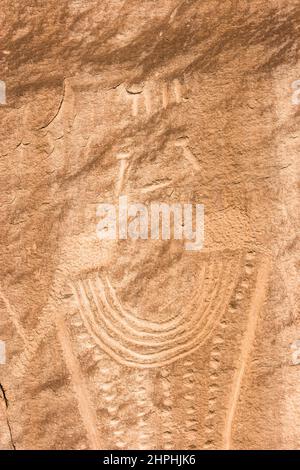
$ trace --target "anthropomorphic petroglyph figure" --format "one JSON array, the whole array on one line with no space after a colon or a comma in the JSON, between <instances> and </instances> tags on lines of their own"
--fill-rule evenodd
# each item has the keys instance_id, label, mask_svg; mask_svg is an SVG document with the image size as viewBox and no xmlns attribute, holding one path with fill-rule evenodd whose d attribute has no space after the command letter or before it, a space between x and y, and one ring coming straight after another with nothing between
<instances>
[{"instance_id":1,"label":"anthropomorphic petroglyph figure","mask_svg":"<svg viewBox=\"0 0 300 470\"><path fill-rule=\"evenodd\" d=\"M241 232L231 245L225 240L216 241L220 221L213 216L214 209L210 195L206 202L208 209L208 230L215 227L205 240L206 248L193 256L184 253L184 246L180 240L141 240L100 241L86 231L70 237L67 232L60 242L60 264L46 311L51 311L51 315L42 314L54 322L61 345L63 356L69 371L82 422L85 427L90 447L104 446L102 425L97 417L100 409L106 409L105 426L112 430L106 444L114 448L139 448L162 447L168 449L183 443L186 448L231 447L238 397L241 392L245 371L252 348L259 315L266 292L270 262L250 247L247 233ZM146 204L149 197L171 202L174 193L169 191L172 186L181 200L203 202L198 195L202 166L189 147L197 147L197 138L181 137L157 153L141 153L138 133L123 145L121 140L117 153L104 155L104 169L101 173L106 186L88 189L93 192L93 202L112 202L122 194ZM168 429L175 415L184 424L180 438L175 428ZM227 339L236 327L241 336L228 347ZM75 127L67 137L75 139L81 127ZM178 127L185 117L182 113L171 126ZM177 176L189 164L193 172L182 173L181 181ZM135 423L127 434L126 423L130 417ZM203 372L207 378L206 384L199 384L200 376ZM88 356L87 364L81 361L79 351ZM90 379L98 386L90 392L88 383ZM227 369L226 361L233 361L234 370ZM137 157L133 165L131 160L136 145ZM169 178L168 184L160 183L162 175ZM68 291L63 302L58 291ZM222 185L220 190L229 197L230 193ZM137 402L136 410L129 407L133 400ZM85 206L85 200L80 197L79 206ZM220 402L226 400L227 406L223 409ZM232 219L233 229L237 219L235 215ZM18 370L24 370L24 362L25 358ZM181 390L178 398L176 394L177 387ZM155 405L154 396L158 401L162 405ZM93 371L90 377L88 371L91 366ZM153 406L156 411L148 415ZM132 385L125 390L126 382ZM80 110L76 120L80 122ZM131 196L133 181L135 190ZM88 147L86 153L93 152Z\"/></svg>"},{"instance_id":2,"label":"anthropomorphic petroglyph figure","mask_svg":"<svg viewBox=\"0 0 300 470\"><path fill-rule=\"evenodd\" d=\"M81 186L91 193L91 202L114 202L122 193L144 204L152 200L174 203L171 186L181 201L205 203L208 210L208 230L203 251L186 254L181 240L139 240L99 241L95 235L96 227L87 226L73 234L65 232L60 239L59 266L54 277L53 291L37 325L38 334L18 363L16 376L22 378L41 346L47 325L54 325L60 345L62 357L70 375L71 385L82 425L85 429L89 448L108 446L112 448L173 448L181 445L186 448L231 448L238 401L242 388L245 372L252 349L260 313L266 293L270 261L252 249L244 228L233 241L219 238L220 222L213 212L224 208L213 207L211 195L205 202L201 199L203 179L207 170L213 176L215 168L203 167L189 148L198 146L194 133L192 138L182 137L159 151L147 153L146 141L144 154L140 151L139 135L132 136L124 146L121 139L117 153L105 153L102 173L95 168L95 181L103 179L105 185L88 187L88 180L81 179ZM85 197L76 200L76 178L69 189L69 195L75 190L73 201L84 215ZM228 209L233 230L240 214ZM80 128L71 126L67 138L75 140ZM219 189L226 198L233 197L225 182ZM228 345L228 338L237 330L240 334ZM185 118L182 113L172 125L179 125ZM133 165L132 156L137 142L137 157ZM86 149L84 160L93 152L92 147ZM104 426L110 429L110 435L104 438ZM179 422L183 425L180 435L176 433ZM187 164L193 171L181 173ZM160 183L162 176L169 178L168 183ZM100 420L101 410L105 410L105 417ZM129 433L125 429L132 420ZM75 118L80 122L80 110ZM90 387L89 380L98 385ZM204 373L205 383L199 379Z\"/></svg>"}]
</instances>

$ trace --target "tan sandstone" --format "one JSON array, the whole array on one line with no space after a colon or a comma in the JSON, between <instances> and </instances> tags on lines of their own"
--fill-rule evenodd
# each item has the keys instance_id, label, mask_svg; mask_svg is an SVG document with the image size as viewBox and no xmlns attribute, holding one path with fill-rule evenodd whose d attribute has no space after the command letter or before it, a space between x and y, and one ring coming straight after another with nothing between
<instances>
[{"instance_id":1,"label":"tan sandstone","mask_svg":"<svg viewBox=\"0 0 300 470\"><path fill-rule=\"evenodd\" d=\"M294 83L300 79L299 42L300 8L298 0L182 0L47 0L1 0L0 80L6 83L6 102L0 105L1 243L0 336L7 353L0 366L0 449L295 449L300 447L300 339L298 295L299 154L300 104ZM205 237L202 251L186 251L183 240L124 240L100 241L96 234L98 203L115 203L120 195L149 206L152 202L205 204Z\"/></svg>"}]
</instances>

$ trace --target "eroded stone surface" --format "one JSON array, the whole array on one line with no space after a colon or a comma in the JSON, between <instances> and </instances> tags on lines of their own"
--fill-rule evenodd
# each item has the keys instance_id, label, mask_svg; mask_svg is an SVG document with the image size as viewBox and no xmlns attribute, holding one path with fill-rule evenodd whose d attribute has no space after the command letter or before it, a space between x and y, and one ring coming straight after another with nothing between
<instances>
[{"instance_id":1,"label":"eroded stone surface","mask_svg":"<svg viewBox=\"0 0 300 470\"><path fill-rule=\"evenodd\" d=\"M297 282L298 164L300 116L296 80L300 79L299 50L299 1L196 1L152 0L24 1L2 0L3 20L1 27L1 79L6 83L6 102L1 101L1 243L0 338L6 344L6 363L0 365L0 447L22 449L224 449L299 448L299 321L297 315ZM182 241L133 240L101 241L96 236L96 206L101 202L116 202L122 193L134 202L201 203L205 206L205 248L200 252L187 252Z\"/></svg>"}]
</instances>

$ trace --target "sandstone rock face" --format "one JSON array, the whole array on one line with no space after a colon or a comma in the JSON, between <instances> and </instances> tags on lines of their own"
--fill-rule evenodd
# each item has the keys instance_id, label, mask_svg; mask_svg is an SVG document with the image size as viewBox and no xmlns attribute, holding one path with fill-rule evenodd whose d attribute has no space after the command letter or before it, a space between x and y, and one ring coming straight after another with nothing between
<instances>
[{"instance_id":1,"label":"sandstone rock face","mask_svg":"<svg viewBox=\"0 0 300 470\"><path fill-rule=\"evenodd\" d=\"M0 394L0 449L295 449L300 447L300 336L297 283L298 165L300 117L299 0L201 0L71 0L25 1L2 0L1 37L0 155L1 177ZM100 203L117 204L120 196L147 207L152 203L205 205L204 248L194 251L186 250L183 239L132 239L100 240L95 230L99 221L96 210Z\"/></svg>"}]
</instances>

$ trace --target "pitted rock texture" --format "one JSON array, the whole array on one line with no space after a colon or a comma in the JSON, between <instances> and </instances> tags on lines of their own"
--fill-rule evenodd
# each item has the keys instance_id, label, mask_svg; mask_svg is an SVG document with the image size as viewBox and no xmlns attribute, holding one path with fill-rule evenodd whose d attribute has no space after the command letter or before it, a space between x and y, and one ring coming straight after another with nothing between
<instances>
[{"instance_id":1,"label":"pitted rock texture","mask_svg":"<svg viewBox=\"0 0 300 470\"><path fill-rule=\"evenodd\" d=\"M297 449L300 445L300 345L298 270L299 170L300 102L296 81L300 79L299 41L300 9L298 0L218 0L64 0L32 1L1 0L0 80L6 84L6 101L0 104L1 233L0 336L7 353L0 366L0 449ZM121 195L146 206L153 202L205 204L205 243L201 251L186 251L182 240L99 240L96 234L98 203L116 203Z\"/></svg>"}]
</instances>

